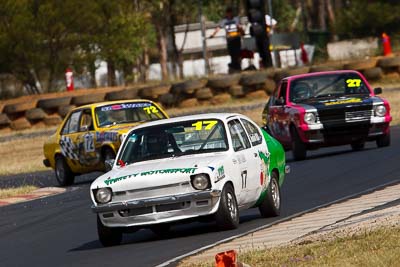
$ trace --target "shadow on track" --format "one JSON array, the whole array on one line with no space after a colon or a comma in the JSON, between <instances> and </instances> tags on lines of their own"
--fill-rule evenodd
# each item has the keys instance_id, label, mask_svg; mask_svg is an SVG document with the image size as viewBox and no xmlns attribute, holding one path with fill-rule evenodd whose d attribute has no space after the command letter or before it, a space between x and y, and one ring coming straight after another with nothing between
<instances>
[{"instance_id":1,"label":"shadow on track","mask_svg":"<svg viewBox=\"0 0 400 267\"><path fill-rule=\"evenodd\" d=\"M319 159L332 157L349 154L354 153L361 153L365 151L375 150L379 148L375 148L371 147L372 148L364 148L363 150L359 151L354 151L351 149L336 151L331 151L315 154L313 153L317 153L318 149L316 150L310 150L307 152L312 152L312 155L307 155L307 157L305 160L297 161L293 159L290 151L287 152L287 157L286 155L287 160L286 162L290 163L306 161L315 159ZM329 148L320 148L323 149L329 149ZM332 148L334 147L330 148L331 149L334 149Z\"/></svg>"},{"instance_id":2,"label":"shadow on track","mask_svg":"<svg viewBox=\"0 0 400 267\"><path fill-rule=\"evenodd\" d=\"M185 222L172 225L170 231L165 236L158 236L149 229L140 229L139 231L132 233L124 233L121 245L115 247L122 247L127 245L152 243L153 242L162 242L166 240L172 241L175 239L179 239L189 237L194 237L212 233L222 235L220 236L225 236L235 235L247 230L249 223L256 223L260 220L265 220L266 224L271 223L274 218L270 218L266 219L261 217L257 209L251 209L252 213L247 215L247 213L240 216L240 225L238 229L226 231L219 230L214 222ZM98 240L94 240L83 244L80 246L70 250L67 252L86 251L95 250L103 248L104 249L109 249L102 246ZM97 227L94 224L93 227Z\"/></svg>"}]
</instances>

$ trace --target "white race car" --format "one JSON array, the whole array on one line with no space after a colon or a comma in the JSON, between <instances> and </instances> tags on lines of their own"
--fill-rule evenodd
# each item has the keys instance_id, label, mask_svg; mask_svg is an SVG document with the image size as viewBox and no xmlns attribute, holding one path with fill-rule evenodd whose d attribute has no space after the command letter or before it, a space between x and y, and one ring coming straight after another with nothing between
<instances>
[{"instance_id":1,"label":"white race car","mask_svg":"<svg viewBox=\"0 0 400 267\"><path fill-rule=\"evenodd\" d=\"M92 209L97 215L97 224L99 239L104 246L116 245L120 243L124 232L131 232L141 228L149 228L158 234L166 233L173 222L189 219L214 219L221 230L237 228L239 223L239 210L258 207L262 216L278 216L280 212L280 187L288 170L285 164L285 153L279 142L275 140L248 118L242 115L221 113L222 114L204 114L167 119L143 124L134 128L127 134L115 160L110 160L110 171L96 179L91 186Z\"/></svg>"}]
</instances>

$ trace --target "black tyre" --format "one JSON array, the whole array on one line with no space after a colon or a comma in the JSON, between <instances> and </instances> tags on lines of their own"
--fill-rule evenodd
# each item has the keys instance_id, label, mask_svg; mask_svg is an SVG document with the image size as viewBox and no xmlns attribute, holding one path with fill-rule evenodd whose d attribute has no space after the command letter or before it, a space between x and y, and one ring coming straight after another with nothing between
<instances>
[{"instance_id":1,"label":"black tyre","mask_svg":"<svg viewBox=\"0 0 400 267\"><path fill-rule=\"evenodd\" d=\"M225 230L236 229L239 224L239 212L236 197L233 188L231 184L227 184L222 191L219 207L216 213L215 217L217 225L221 230Z\"/></svg>"},{"instance_id":2,"label":"black tyre","mask_svg":"<svg viewBox=\"0 0 400 267\"><path fill-rule=\"evenodd\" d=\"M55 170L56 178L58 182L61 186L65 186L72 185L74 182L75 175L74 174L69 167L64 158L65 157L60 156L56 156L55 161Z\"/></svg>"},{"instance_id":3,"label":"black tyre","mask_svg":"<svg viewBox=\"0 0 400 267\"><path fill-rule=\"evenodd\" d=\"M28 110L25 112L25 116L28 120L33 121L41 120L45 118L48 115L42 110L44 109L38 108L35 108Z\"/></svg>"},{"instance_id":4,"label":"black tyre","mask_svg":"<svg viewBox=\"0 0 400 267\"><path fill-rule=\"evenodd\" d=\"M72 104L78 106L104 101L105 97L105 93L91 93L89 94L76 96L72 98Z\"/></svg>"},{"instance_id":5,"label":"black tyre","mask_svg":"<svg viewBox=\"0 0 400 267\"><path fill-rule=\"evenodd\" d=\"M116 155L114 151L109 147L105 147L103 150L102 154L102 158L104 167L104 170L106 170L106 161L108 160L115 159L116 157Z\"/></svg>"},{"instance_id":6,"label":"black tyre","mask_svg":"<svg viewBox=\"0 0 400 267\"><path fill-rule=\"evenodd\" d=\"M396 67L400 66L400 57L398 56L394 57L385 57L378 60L377 66L384 68L389 68Z\"/></svg>"},{"instance_id":7,"label":"black tyre","mask_svg":"<svg viewBox=\"0 0 400 267\"><path fill-rule=\"evenodd\" d=\"M292 140L292 152L294 160L299 161L299 160L303 160L307 157L306 156L307 153L306 146L302 141L299 136L296 130L292 128L291 134Z\"/></svg>"},{"instance_id":8,"label":"black tyre","mask_svg":"<svg viewBox=\"0 0 400 267\"><path fill-rule=\"evenodd\" d=\"M281 198L280 189L278 181L278 176L276 172L272 172L271 179L270 183L267 190L267 194L259 207L260 214L264 217L275 217L280 215L281 203Z\"/></svg>"},{"instance_id":9,"label":"black tyre","mask_svg":"<svg viewBox=\"0 0 400 267\"><path fill-rule=\"evenodd\" d=\"M244 73L241 77L240 82L239 80L240 85L245 86L252 86L265 83L267 79L267 74L264 72L251 72L247 73Z\"/></svg>"},{"instance_id":10,"label":"black tyre","mask_svg":"<svg viewBox=\"0 0 400 267\"><path fill-rule=\"evenodd\" d=\"M376 143L378 147L386 147L390 146L391 140L390 135L390 131L389 133L384 135L380 136L376 139Z\"/></svg>"},{"instance_id":11,"label":"black tyre","mask_svg":"<svg viewBox=\"0 0 400 267\"><path fill-rule=\"evenodd\" d=\"M150 228L153 233L160 237L167 237L169 235L171 226L169 223L163 223L161 224L157 224L150 227L152 228Z\"/></svg>"},{"instance_id":12,"label":"black tyre","mask_svg":"<svg viewBox=\"0 0 400 267\"><path fill-rule=\"evenodd\" d=\"M231 86L237 85L240 79L240 74L234 74L230 75L223 75L211 77L209 77L207 85L207 87L209 87L213 89L219 89L228 88Z\"/></svg>"},{"instance_id":13,"label":"black tyre","mask_svg":"<svg viewBox=\"0 0 400 267\"><path fill-rule=\"evenodd\" d=\"M129 88L131 89L126 89L110 92L107 93L105 99L109 101L122 100L129 99L133 99L137 98L138 93L138 89L134 88Z\"/></svg>"},{"instance_id":14,"label":"black tyre","mask_svg":"<svg viewBox=\"0 0 400 267\"><path fill-rule=\"evenodd\" d=\"M365 146L365 142L361 141L355 141L357 142L352 142L351 145L353 151L359 151L363 150Z\"/></svg>"},{"instance_id":15,"label":"black tyre","mask_svg":"<svg viewBox=\"0 0 400 267\"><path fill-rule=\"evenodd\" d=\"M373 67L375 68L370 68L363 71L364 76L369 80L376 80L382 78L383 72L381 68L379 67Z\"/></svg>"},{"instance_id":16,"label":"black tyre","mask_svg":"<svg viewBox=\"0 0 400 267\"><path fill-rule=\"evenodd\" d=\"M39 108L46 109L56 109L61 106L65 106L70 104L72 97L60 97L58 98L42 99L38 101L37 105Z\"/></svg>"},{"instance_id":17,"label":"black tyre","mask_svg":"<svg viewBox=\"0 0 400 267\"><path fill-rule=\"evenodd\" d=\"M121 243L122 239L122 233L121 229L104 226L99 217L98 215L97 218L97 229L99 240L102 245L106 247L118 245Z\"/></svg>"},{"instance_id":18,"label":"black tyre","mask_svg":"<svg viewBox=\"0 0 400 267\"><path fill-rule=\"evenodd\" d=\"M11 121L6 114L2 113L0 113L0 126L9 126L11 122Z\"/></svg>"}]
</instances>

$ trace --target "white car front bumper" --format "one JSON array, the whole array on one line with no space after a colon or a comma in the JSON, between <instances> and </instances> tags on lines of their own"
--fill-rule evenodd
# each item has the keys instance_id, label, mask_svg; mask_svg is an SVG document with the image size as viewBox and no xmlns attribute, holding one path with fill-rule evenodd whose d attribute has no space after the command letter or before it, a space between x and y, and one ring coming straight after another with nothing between
<instances>
[{"instance_id":1,"label":"white car front bumper","mask_svg":"<svg viewBox=\"0 0 400 267\"><path fill-rule=\"evenodd\" d=\"M98 214L103 224L109 227L119 227L142 226L161 223L171 222L200 216L209 215L215 213L218 208L219 198L220 200L221 190L208 190L189 193L152 198L134 200L93 205L91 210Z\"/></svg>"}]
</instances>

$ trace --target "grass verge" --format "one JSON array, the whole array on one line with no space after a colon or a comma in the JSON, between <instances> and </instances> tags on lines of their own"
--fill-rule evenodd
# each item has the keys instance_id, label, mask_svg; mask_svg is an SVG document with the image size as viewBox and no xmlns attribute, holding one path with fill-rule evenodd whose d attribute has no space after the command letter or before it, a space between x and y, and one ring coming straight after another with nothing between
<instances>
[{"instance_id":1,"label":"grass verge","mask_svg":"<svg viewBox=\"0 0 400 267\"><path fill-rule=\"evenodd\" d=\"M316 241L308 243L302 244L279 247L263 250L254 250L247 252L238 254L239 261L254 267L283 266L294 266L298 267L307 266L359 266L365 267L388 266L399 266L400 244L400 227L383 227L372 231L366 231L346 237L338 237L333 239ZM197 267L216 266L211 261L207 263L196 264L186 263L178 266L182 267Z\"/></svg>"},{"instance_id":2,"label":"grass verge","mask_svg":"<svg viewBox=\"0 0 400 267\"><path fill-rule=\"evenodd\" d=\"M29 185L27 185L23 186L14 188L7 188L1 189L0 187L0 199L2 198L15 197L15 196L28 194L37 189L37 187Z\"/></svg>"},{"instance_id":3,"label":"grass verge","mask_svg":"<svg viewBox=\"0 0 400 267\"><path fill-rule=\"evenodd\" d=\"M42 162L43 158L43 147L44 141L49 137L45 136L40 136L27 139L23 139L13 140L5 142L0 143L0 175L6 175L20 173L25 173L43 170L50 170L44 166Z\"/></svg>"}]
</instances>

